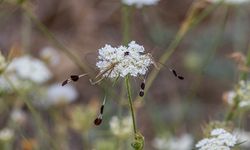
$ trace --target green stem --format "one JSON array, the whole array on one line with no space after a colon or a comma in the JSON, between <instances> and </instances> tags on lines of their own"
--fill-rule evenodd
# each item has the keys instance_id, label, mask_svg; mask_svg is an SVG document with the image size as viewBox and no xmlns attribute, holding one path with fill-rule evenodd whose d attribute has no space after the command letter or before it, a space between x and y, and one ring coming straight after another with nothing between
<instances>
[{"instance_id":1,"label":"green stem","mask_svg":"<svg viewBox=\"0 0 250 150\"><path fill-rule=\"evenodd\" d=\"M137 132L136 124L135 117L134 109L133 105L131 93L131 89L130 85L129 76L127 75L125 79L127 92L128 96L128 99L131 113L133 124L134 133L136 136Z\"/></svg>"},{"instance_id":2,"label":"green stem","mask_svg":"<svg viewBox=\"0 0 250 150\"><path fill-rule=\"evenodd\" d=\"M130 10L131 10L130 6L124 5L122 7L122 34L123 38L122 41L123 39L122 43L125 45L127 45L129 43L130 37L130 17L131 13Z\"/></svg>"},{"instance_id":3,"label":"green stem","mask_svg":"<svg viewBox=\"0 0 250 150\"><path fill-rule=\"evenodd\" d=\"M239 106L240 101L238 96L237 95L234 99L234 103L230 110L226 116L225 121L227 122L232 121L232 120L234 117L237 110Z\"/></svg>"},{"instance_id":4,"label":"green stem","mask_svg":"<svg viewBox=\"0 0 250 150\"><path fill-rule=\"evenodd\" d=\"M82 62L82 61L77 55L76 56L72 50L70 50L64 46L61 42L58 41L52 33L48 30L46 26L42 23L26 8L24 8L24 12L27 17L33 22L37 25L37 26L51 42L60 50L64 53L84 72L90 72L90 68Z\"/></svg>"}]
</instances>

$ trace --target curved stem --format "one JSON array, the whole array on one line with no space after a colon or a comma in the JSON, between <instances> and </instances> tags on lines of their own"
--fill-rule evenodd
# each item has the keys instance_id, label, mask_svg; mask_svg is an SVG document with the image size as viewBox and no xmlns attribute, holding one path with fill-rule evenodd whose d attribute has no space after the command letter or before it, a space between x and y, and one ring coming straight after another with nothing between
<instances>
[{"instance_id":1,"label":"curved stem","mask_svg":"<svg viewBox=\"0 0 250 150\"><path fill-rule=\"evenodd\" d=\"M180 43L184 37L187 33L189 31L202 21L202 20L212 12L219 6L222 4L220 2L219 4L210 6L205 10L201 14L199 13L200 9L195 2L191 7L186 18L182 24L174 39L166 50L164 54L160 57L159 62L162 63L166 63L166 62L169 58L175 51L177 47ZM160 70L158 69L154 69L150 74L147 80L147 85L145 89L145 93L147 92L158 74ZM138 96L137 98L139 98Z\"/></svg>"},{"instance_id":2,"label":"curved stem","mask_svg":"<svg viewBox=\"0 0 250 150\"><path fill-rule=\"evenodd\" d=\"M65 47L62 43L57 40L55 36L51 33L45 25L37 19L35 15L33 15L31 11L27 10L29 9L24 7L24 14L37 26L39 30L41 30L46 37L60 50L64 53L65 53L67 57L71 59L71 61L75 63L81 70L81 71L86 72L91 72L89 67L83 63L82 62L78 55L74 54L74 52Z\"/></svg>"},{"instance_id":3,"label":"curved stem","mask_svg":"<svg viewBox=\"0 0 250 150\"><path fill-rule=\"evenodd\" d=\"M131 89L129 80L129 76L127 75L125 79L127 92L128 96L128 99L131 113L133 124L134 133L136 136L137 131L135 117L134 106L133 105L131 93Z\"/></svg>"}]
</instances>

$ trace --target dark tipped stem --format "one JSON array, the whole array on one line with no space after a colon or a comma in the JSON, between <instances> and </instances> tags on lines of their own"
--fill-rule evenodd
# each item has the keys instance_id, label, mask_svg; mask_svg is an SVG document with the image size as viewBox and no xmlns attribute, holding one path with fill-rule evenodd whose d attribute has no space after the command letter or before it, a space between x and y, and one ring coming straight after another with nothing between
<instances>
[{"instance_id":1,"label":"dark tipped stem","mask_svg":"<svg viewBox=\"0 0 250 150\"><path fill-rule=\"evenodd\" d=\"M70 77L72 81L76 81L75 82L79 80L79 75L71 75Z\"/></svg>"},{"instance_id":2,"label":"dark tipped stem","mask_svg":"<svg viewBox=\"0 0 250 150\"><path fill-rule=\"evenodd\" d=\"M141 89L144 90L145 88L145 84L144 80L141 84Z\"/></svg>"},{"instance_id":3,"label":"dark tipped stem","mask_svg":"<svg viewBox=\"0 0 250 150\"><path fill-rule=\"evenodd\" d=\"M144 95L144 91L140 91L139 94L140 97L143 97Z\"/></svg>"},{"instance_id":4,"label":"dark tipped stem","mask_svg":"<svg viewBox=\"0 0 250 150\"><path fill-rule=\"evenodd\" d=\"M101 114L103 114L104 109L104 105L102 105L100 111Z\"/></svg>"},{"instance_id":5,"label":"dark tipped stem","mask_svg":"<svg viewBox=\"0 0 250 150\"><path fill-rule=\"evenodd\" d=\"M68 83L68 79L62 82L62 86L64 86Z\"/></svg>"},{"instance_id":6,"label":"dark tipped stem","mask_svg":"<svg viewBox=\"0 0 250 150\"><path fill-rule=\"evenodd\" d=\"M182 76L177 76L180 80L184 80L184 77Z\"/></svg>"},{"instance_id":7,"label":"dark tipped stem","mask_svg":"<svg viewBox=\"0 0 250 150\"><path fill-rule=\"evenodd\" d=\"M100 117L98 117L94 120L94 124L97 126L99 126L102 122L102 118Z\"/></svg>"}]
</instances>

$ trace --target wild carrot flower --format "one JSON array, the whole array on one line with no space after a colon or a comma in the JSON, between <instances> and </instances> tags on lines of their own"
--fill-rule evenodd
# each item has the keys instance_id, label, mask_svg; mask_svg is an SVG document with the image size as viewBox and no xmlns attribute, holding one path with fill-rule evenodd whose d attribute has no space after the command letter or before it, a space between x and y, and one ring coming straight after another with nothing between
<instances>
[{"instance_id":1,"label":"wild carrot flower","mask_svg":"<svg viewBox=\"0 0 250 150\"><path fill-rule=\"evenodd\" d=\"M243 148L247 148L250 149L250 132L242 129L235 129L233 133L236 135L239 140L242 144L238 145Z\"/></svg>"},{"instance_id":2,"label":"wild carrot flower","mask_svg":"<svg viewBox=\"0 0 250 150\"><path fill-rule=\"evenodd\" d=\"M211 150L209 149L216 150L229 150L234 147L237 143L237 139L236 136L233 135L227 131L221 128L215 128L217 129L213 129L210 133L210 137L206 138L205 138L201 140L196 144L196 148L198 148L198 150Z\"/></svg>"},{"instance_id":3,"label":"wild carrot flower","mask_svg":"<svg viewBox=\"0 0 250 150\"><path fill-rule=\"evenodd\" d=\"M139 45L134 41L133 41L128 44L128 47L123 46L117 47L113 47L109 45L104 45L106 46L100 49L99 50L99 54L98 58L99 60L96 64L103 76L111 78L115 78L119 76L124 77L127 75L130 75L136 77L139 75L145 75L148 69L148 68L153 62L151 55L149 53L145 54L144 55L144 51L145 51L143 46Z\"/></svg>"},{"instance_id":4,"label":"wild carrot flower","mask_svg":"<svg viewBox=\"0 0 250 150\"><path fill-rule=\"evenodd\" d=\"M244 80L240 81L238 85L234 91L230 91L225 94L223 98L224 98L225 101L231 105L233 105L237 100L239 103L239 107L243 108L244 107L250 106L250 81L242 81Z\"/></svg>"},{"instance_id":5,"label":"wild carrot flower","mask_svg":"<svg viewBox=\"0 0 250 150\"><path fill-rule=\"evenodd\" d=\"M35 104L40 107L45 108L49 108L50 106L54 106L62 104L67 104L72 102L75 101L78 96L78 92L76 90L73 86L69 85L65 87L63 87L59 84L54 84L50 86L44 91L42 99L34 101Z\"/></svg>"},{"instance_id":6,"label":"wild carrot flower","mask_svg":"<svg viewBox=\"0 0 250 150\"><path fill-rule=\"evenodd\" d=\"M19 57L14 59L9 65L6 71L7 72L12 72L16 73L19 78L29 80L39 84L43 83L49 80L52 76L51 72L49 70L43 62L38 59L32 57L28 55L24 55L26 56Z\"/></svg>"},{"instance_id":7,"label":"wild carrot flower","mask_svg":"<svg viewBox=\"0 0 250 150\"><path fill-rule=\"evenodd\" d=\"M11 140L14 136L14 131L13 130L8 128L3 128L5 129L0 130L0 140L3 141L7 141Z\"/></svg>"},{"instance_id":8,"label":"wild carrot flower","mask_svg":"<svg viewBox=\"0 0 250 150\"><path fill-rule=\"evenodd\" d=\"M137 8L140 8L145 5L155 5L160 1L158 0L122 0L123 3L127 5L136 5Z\"/></svg>"}]
</instances>

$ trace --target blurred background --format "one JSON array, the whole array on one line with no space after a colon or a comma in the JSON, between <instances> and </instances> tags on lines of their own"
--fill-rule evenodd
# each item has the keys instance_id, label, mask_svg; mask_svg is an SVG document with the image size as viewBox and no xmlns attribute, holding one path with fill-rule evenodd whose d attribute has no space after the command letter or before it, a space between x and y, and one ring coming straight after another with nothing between
<instances>
[{"instance_id":1,"label":"blurred background","mask_svg":"<svg viewBox=\"0 0 250 150\"><path fill-rule=\"evenodd\" d=\"M0 35L1 65L8 65L7 69L1 69L0 88L0 133L1 149L14 150L52 149L69 150L106 150L131 149L132 126L126 94L122 94L123 84L123 79L119 80L115 86L111 88L112 81L106 81L100 85L91 85L88 78L83 77L77 82L61 87L61 83L73 74L89 73L93 76L99 72L95 67L97 50L107 44L118 46L124 43L124 25L124 8L129 8L118 0L23 0L0 0ZM161 0L155 5L139 8L130 5L129 12L129 41L135 40L139 44L144 46L146 51L151 53L156 61L169 50L169 45L175 41L180 30L185 30L180 41L173 47L174 51L164 64L174 69L186 79L179 80L173 76L169 69L163 67L150 87L143 99L136 99L139 90L140 80L132 79L132 92L135 102L138 128L145 137L145 144L144 149L149 150L159 149L166 150L190 150L194 148L195 143L202 135L202 127L210 121L223 120L230 108L226 92L234 89L239 80L242 69L240 63L249 50L250 20L250 3L223 4L215 4L211 1L173 0ZM249 139L249 116L246 108L243 113L239 113L237 118L233 120L235 126L246 132ZM96 127L93 122L98 115L104 96L108 93L102 124ZM184 24L188 24L205 11L214 5L218 5L210 11L191 28L186 30ZM242 149L249 149L250 143L246 144ZM196 10L192 15L192 8ZM182 144L182 148L175 147Z\"/></svg>"}]
</instances>

